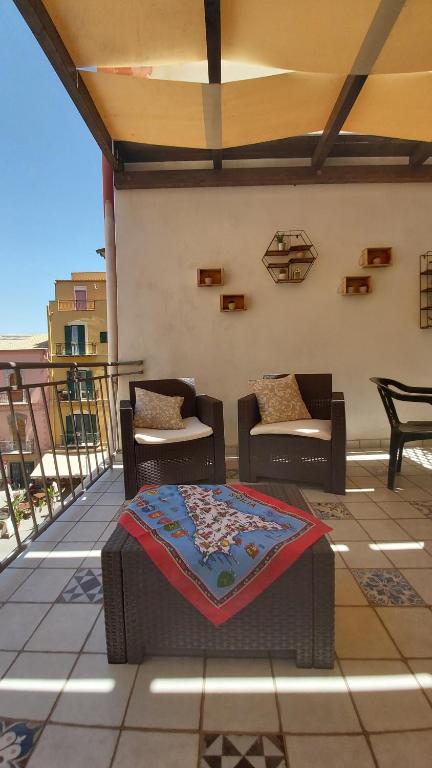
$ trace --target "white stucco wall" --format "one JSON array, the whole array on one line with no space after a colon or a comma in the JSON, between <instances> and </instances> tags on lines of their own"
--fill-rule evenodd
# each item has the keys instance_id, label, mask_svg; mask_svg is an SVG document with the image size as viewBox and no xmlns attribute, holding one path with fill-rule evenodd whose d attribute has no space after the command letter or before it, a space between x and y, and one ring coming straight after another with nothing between
<instances>
[{"instance_id":1,"label":"white stucco wall","mask_svg":"<svg viewBox=\"0 0 432 768\"><path fill-rule=\"evenodd\" d=\"M432 331L419 329L419 254L432 247L432 188L428 184L372 185L358 185L121 191L116 193L119 338L119 360L144 358L146 378L195 375L199 390L224 400L227 445L236 444L236 399L249 391L248 380L269 372L333 372L335 390L345 391L349 439L388 437L389 429L377 392L368 379L373 375L394 377L409 383L432 385ZM276 286L260 261L275 230L305 229L318 250L318 258L304 284ZM249 310L230 314L219 312L219 288L196 288L196 268L221 265L225 271L224 293L246 293ZM361 270L358 263L362 248L376 245L393 246L394 266L386 269ZM365 296L341 296L337 291L342 275L372 274L373 294Z\"/></svg>"}]
</instances>

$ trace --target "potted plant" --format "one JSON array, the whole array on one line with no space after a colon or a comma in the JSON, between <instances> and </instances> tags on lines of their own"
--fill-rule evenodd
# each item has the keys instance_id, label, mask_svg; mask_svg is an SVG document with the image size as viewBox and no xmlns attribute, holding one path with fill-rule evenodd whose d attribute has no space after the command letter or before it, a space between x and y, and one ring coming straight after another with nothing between
<instances>
[{"instance_id":1,"label":"potted plant","mask_svg":"<svg viewBox=\"0 0 432 768\"><path fill-rule=\"evenodd\" d=\"M278 243L278 249L279 251L283 251L284 249L284 233L279 233L279 231L276 235L277 245Z\"/></svg>"}]
</instances>

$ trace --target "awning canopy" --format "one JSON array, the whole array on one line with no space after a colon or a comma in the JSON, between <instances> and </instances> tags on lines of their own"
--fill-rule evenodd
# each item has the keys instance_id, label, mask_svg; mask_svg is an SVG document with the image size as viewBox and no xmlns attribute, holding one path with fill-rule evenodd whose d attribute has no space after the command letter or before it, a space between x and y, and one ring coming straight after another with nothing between
<instances>
[{"instance_id":1,"label":"awning canopy","mask_svg":"<svg viewBox=\"0 0 432 768\"><path fill-rule=\"evenodd\" d=\"M93 452L89 450L90 460L90 465L86 453L79 452L80 454L69 452L69 460L71 473L72 477L81 478L81 471L84 478L89 475L89 465L92 473L99 467L103 467L103 457L102 452ZM57 477L56 466L53 452L46 452L42 458L42 463L37 464L30 476L35 479L43 479L42 466L46 477L54 479ZM56 452L56 459L60 478L69 478L69 468L67 454L64 452ZM80 469L80 460L81 462L81 470Z\"/></svg>"},{"instance_id":2,"label":"awning canopy","mask_svg":"<svg viewBox=\"0 0 432 768\"><path fill-rule=\"evenodd\" d=\"M54 0L35 3L28 0L15 0L114 168L120 168L122 143L129 142L128 159L133 156L132 145L186 148L219 152L218 162L224 159L223 150L314 134L324 136L311 162L316 168L327 159L335 138L341 131L421 142L432 142L431 102L432 98L432 0L236 0ZM414 153L416 164L425 150ZM112 154L111 139L116 143Z\"/></svg>"}]
</instances>

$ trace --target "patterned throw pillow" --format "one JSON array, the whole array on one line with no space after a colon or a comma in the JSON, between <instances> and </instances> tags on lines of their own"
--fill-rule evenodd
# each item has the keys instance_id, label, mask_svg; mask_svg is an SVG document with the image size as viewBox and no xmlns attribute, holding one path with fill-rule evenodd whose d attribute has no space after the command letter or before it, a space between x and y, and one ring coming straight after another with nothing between
<instances>
[{"instance_id":1,"label":"patterned throw pillow","mask_svg":"<svg viewBox=\"0 0 432 768\"><path fill-rule=\"evenodd\" d=\"M254 392L257 398L262 422L264 424L305 419L312 418L304 403L294 374L291 374L285 377L277 379L269 379L257 380L254 384Z\"/></svg>"},{"instance_id":2,"label":"patterned throw pillow","mask_svg":"<svg viewBox=\"0 0 432 768\"><path fill-rule=\"evenodd\" d=\"M182 396L167 396L155 393L145 389L135 388L136 400L134 418L133 422L135 427L141 427L153 429L183 429L184 425L180 410L184 400Z\"/></svg>"}]
</instances>

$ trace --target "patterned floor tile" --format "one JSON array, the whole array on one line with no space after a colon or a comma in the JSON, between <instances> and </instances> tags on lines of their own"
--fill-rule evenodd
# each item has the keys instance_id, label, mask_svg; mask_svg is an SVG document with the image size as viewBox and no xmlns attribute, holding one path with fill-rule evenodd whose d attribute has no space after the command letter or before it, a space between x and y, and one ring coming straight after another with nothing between
<instances>
[{"instance_id":1,"label":"patterned floor tile","mask_svg":"<svg viewBox=\"0 0 432 768\"><path fill-rule=\"evenodd\" d=\"M413 606L426 604L399 570L395 569L353 569L352 573L356 579L371 605L388 606L396 605L400 606L404 606L408 605Z\"/></svg>"},{"instance_id":2,"label":"patterned floor tile","mask_svg":"<svg viewBox=\"0 0 432 768\"><path fill-rule=\"evenodd\" d=\"M410 504L427 517L431 517L432 519L432 502L424 501L411 501Z\"/></svg>"},{"instance_id":3,"label":"patterned floor tile","mask_svg":"<svg viewBox=\"0 0 432 768\"><path fill-rule=\"evenodd\" d=\"M102 585L102 574L101 569L80 568L75 573L57 600L57 602L68 603L102 603L103 598Z\"/></svg>"},{"instance_id":4,"label":"patterned floor tile","mask_svg":"<svg viewBox=\"0 0 432 768\"><path fill-rule=\"evenodd\" d=\"M37 740L41 732L43 724L30 721L18 721L11 719L2 718L0 721L0 764L6 768L23 768L27 764Z\"/></svg>"},{"instance_id":5,"label":"patterned floor tile","mask_svg":"<svg viewBox=\"0 0 432 768\"><path fill-rule=\"evenodd\" d=\"M335 519L339 520L354 519L351 513L344 503L340 502L317 502L312 504L311 505L313 510L317 517L323 520L328 520Z\"/></svg>"},{"instance_id":6,"label":"patterned floor tile","mask_svg":"<svg viewBox=\"0 0 432 768\"><path fill-rule=\"evenodd\" d=\"M285 754L283 738L280 734L266 735L240 735L204 734L202 756L200 768L286 768L287 764Z\"/></svg>"}]
</instances>

